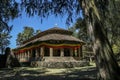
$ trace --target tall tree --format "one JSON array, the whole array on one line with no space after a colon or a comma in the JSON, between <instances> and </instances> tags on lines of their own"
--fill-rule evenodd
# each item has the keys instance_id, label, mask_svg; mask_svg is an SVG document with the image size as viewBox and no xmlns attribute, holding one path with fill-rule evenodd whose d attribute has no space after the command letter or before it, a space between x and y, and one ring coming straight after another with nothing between
<instances>
[{"instance_id":1,"label":"tall tree","mask_svg":"<svg viewBox=\"0 0 120 80\"><path fill-rule=\"evenodd\" d=\"M18 13L19 11L17 2L14 0L0 0L0 50L2 54L4 50L10 43L10 41L9 40L11 36L9 35L12 28L12 27L7 24L9 20L11 20L15 18L19 15Z\"/></svg>"},{"instance_id":2,"label":"tall tree","mask_svg":"<svg viewBox=\"0 0 120 80\"><path fill-rule=\"evenodd\" d=\"M77 18L75 24L69 29L76 31L77 29L77 34L76 34L78 38L79 38L85 41L86 42L90 42L90 39L87 33L88 33L87 26L85 22L85 21L84 17L82 20L82 18L78 18L78 20Z\"/></svg>"},{"instance_id":3,"label":"tall tree","mask_svg":"<svg viewBox=\"0 0 120 80\"><path fill-rule=\"evenodd\" d=\"M31 27L25 26L23 31L19 33L18 33L16 41L16 45L20 46L23 42L23 41L27 40L41 32L41 30L36 30L36 31L32 28L34 27Z\"/></svg>"},{"instance_id":4,"label":"tall tree","mask_svg":"<svg viewBox=\"0 0 120 80\"><path fill-rule=\"evenodd\" d=\"M77 31L76 27L72 26L73 27L69 27L68 30L70 30L70 31L74 33L72 35L77 38L79 37L78 30Z\"/></svg>"},{"instance_id":5,"label":"tall tree","mask_svg":"<svg viewBox=\"0 0 120 80\"><path fill-rule=\"evenodd\" d=\"M120 44L119 46L120 42L120 25L119 20L120 22L120 17L119 12L120 14L120 8L119 3L120 5L120 0L116 0L115 3L115 8L111 8L113 7L109 8L113 11L112 12L110 16L108 15L107 14L108 20L107 18L106 23L110 24L108 26L106 25L107 26L106 29L106 33L109 39L111 46L112 44L113 50L115 53L120 53ZM117 50L116 52L115 48L116 46ZM114 25L114 29L113 27Z\"/></svg>"},{"instance_id":6,"label":"tall tree","mask_svg":"<svg viewBox=\"0 0 120 80\"><path fill-rule=\"evenodd\" d=\"M4 54L4 52L6 48L10 43L9 39L11 38L10 33L10 32L12 28L13 27L10 27L0 26L0 50L1 52L0 53ZM8 27L9 29L10 30L7 29Z\"/></svg>"},{"instance_id":7,"label":"tall tree","mask_svg":"<svg viewBox=\"0 0 120 80\"><path fill-rule=\"evenodd\" d=\"M28 27L26 26L25 25L24 30L22 34L23 36L23 40L27 40L33 36L34 34L34 29L32 27Z\"/></svg>"},{"instance_id":8,"label":"tall tree","mask_svg":"<svg viewBox=\"0 0 120 80\"><path fill-rule=\"evenodd\" d=\"M120 78L119 76L120 70L117 63L112 50L111 46L107 37L105 33L105 26L103 21L104 17L107 18L106 14L109 15L109 11L110 13L111 9L109 9L109 7L110 6L114 7L112 3L114 1L105 0L107 1L96 1L92 0L88 1L85 0L81 2L83 2L82 8L84 9L84 13L86 21L86 23L89 29L89 32L91 35L92 40L93 44L93 48L96 58L96 63L99 70L100 79L103 80L119 80Z\"/></svg>"},{"instance_id":9,"label":"tall tree","mask_svg":"<svg viewBox=\"0 0 120 80\"><path fill-rule=\"evenodd\" d=\"M25 26L23 32L19 33L18 33L17 37L16 42L17 45L21 45L23 41L27 40L32 37L33 37L34 33L34 29L31 27L29 27Z\"/></svg>"},{"instance_id":10,"label":"tall tree","mask_svg":"<svg viewBox=\"0 0 120 80\"><path fill-rule=\"evenodd\" d=\"M21 45L24 40L23 41L23 37L22 33L18 33L16 41L16 45L19 46Z\"/></svg>"},{"instance_id":11,"label":"tall tree","mask_svg":"<svg viewBox=\"0 0 120 80\"><path fill-rule=\"evenodd\" d=\"M102 19L109 18L105 15L111 15L108 13L111 13L112 15L111 9L111 5L114 9L113 2L114 4L114 0L73 0L39 0L41 1L35 0L22 0L22 4L24 8L25 7L26 12L31 16L35 14L39 15L42 18L50 15L51 14L55 14L56 16L61 15L68 14L67 23L72 22L72 18L74 18L74 16L80 13L80 9L81 10L83 11L83 15L86 21L87 28L89 28L89 32L91 39L93 43L93 49L95 54L96 60L96 64L99 71L100 77L98 77L102 80L120 80L120 75L119 77L120 71L118 65L115 58L110 44L105 32L105 31L104 27L105 29L104 20Z\"/></svg>"}]
</instances>

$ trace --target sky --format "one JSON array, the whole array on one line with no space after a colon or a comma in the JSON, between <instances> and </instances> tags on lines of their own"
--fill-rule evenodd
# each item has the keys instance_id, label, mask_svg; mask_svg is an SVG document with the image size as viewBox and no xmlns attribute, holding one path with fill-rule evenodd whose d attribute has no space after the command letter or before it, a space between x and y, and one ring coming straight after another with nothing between
<instances>
[{"instance_id":1,"label":"sky","mask_svg":"<svg viewBox=\"0 0 120 80\"><path fill-rule=\"evenodd\" d=\"M9 26L13 25L13 30L12 28L11 34L12 38L10 39L10 43L9 47L12 48L16 48L17 46L16 47L16 42L17 34L23 31L23 27L26 26L33 27L34 31L35 30L41 29L39 30L44 31L50 28L51 28L55 27L56 23L58 27L65 29L69 28L68 27L66 24L66 16L62 17L56 17L53 15L49 16L48 18L44 18L41 24L41 20L40 17L36 16L32 17L28 17L24 12L22 15L22 16L19 17L15 19L10 21L9 24ZM73 24L72 22L71 26Z\"/></svg>"}]
</instances>

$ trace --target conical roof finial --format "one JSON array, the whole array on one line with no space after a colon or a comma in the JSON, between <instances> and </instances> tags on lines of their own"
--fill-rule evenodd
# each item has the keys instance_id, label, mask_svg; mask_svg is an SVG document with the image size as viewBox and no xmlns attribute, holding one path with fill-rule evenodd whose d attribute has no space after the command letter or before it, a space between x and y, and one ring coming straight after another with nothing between
<instances>
[{"instance_id":1,"label":"conical roof finial","mask_svg":"<svg viewBox=\"0 0 120 80\"><path fill-rule=\"evenodd\" d=\"M58 27L58 24L56 22L55 27Z\"/></svg>"}]
</instances>

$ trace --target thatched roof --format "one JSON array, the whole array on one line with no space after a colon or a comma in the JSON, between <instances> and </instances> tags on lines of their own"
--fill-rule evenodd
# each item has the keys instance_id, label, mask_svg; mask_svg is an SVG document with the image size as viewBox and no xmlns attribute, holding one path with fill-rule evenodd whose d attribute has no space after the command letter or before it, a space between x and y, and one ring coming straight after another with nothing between
<instances>
[{"instance_id":1,"label":"thatched roof","mask_svg":"<svg viewBox=\"0 0 120 80\"><path fill-rule=\"evenodd\" d=\"M24 44L31 41L46 35L54 33L63 34L68 35L72 35L72 32L68 30L63 29L56 27L49 29L45 31L39 33L28 40L24 41L23 44Z\"/></svg>"},{"instance_id":2,"label":"thatched roof","mask_svg":"<svg viewBox=\"0 0 120 80\"><path fill-rule=\"evenodd\" d=\"M72 32L70 31L55 27L56 28L52 28L47 30L40 33L28 40L22 43L24 44L19 47L24 47L30 44L33 44L37 42L47 42L50 41L48 42L53 41L67 41L73 43L71 42L75 43L79 44L77 43L81 44L79 43L85 43L83 41L72 36Z\"/></svg>"},{"instance_id":3,"label":"thatched roof","mask_svg":"<svg viewBox=\"0 0 120 80\"><path fill-rule=\"evenodd\" d=\"M49 34L36 39L31 42L42 41L56 40L57 42L57 40L59 41L62 40L71 41L75 42L74 41L78 42L82 42L82 41L70 35L61 34L54 33L50 34Z\"/></svg>"}]
</instances>

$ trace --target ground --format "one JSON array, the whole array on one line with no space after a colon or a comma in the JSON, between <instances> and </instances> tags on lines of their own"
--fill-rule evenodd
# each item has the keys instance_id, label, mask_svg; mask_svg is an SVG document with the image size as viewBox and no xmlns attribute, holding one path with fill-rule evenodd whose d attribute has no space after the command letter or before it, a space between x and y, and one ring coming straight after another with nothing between
<instances>
[{"instance_id":1,"label":"ground","mask_svg":"<svg viewBox=\"0 0 120 80\"><path fill-rule=\"evenodd\" d=\"M70 68L58 69L42 68L36 68L28 67L24 67L9 69L0 69L0 80L95 80L96 78L97 73L96 68L95 66L87 66L85 67Z\"/></svg>"}]
</instances>

